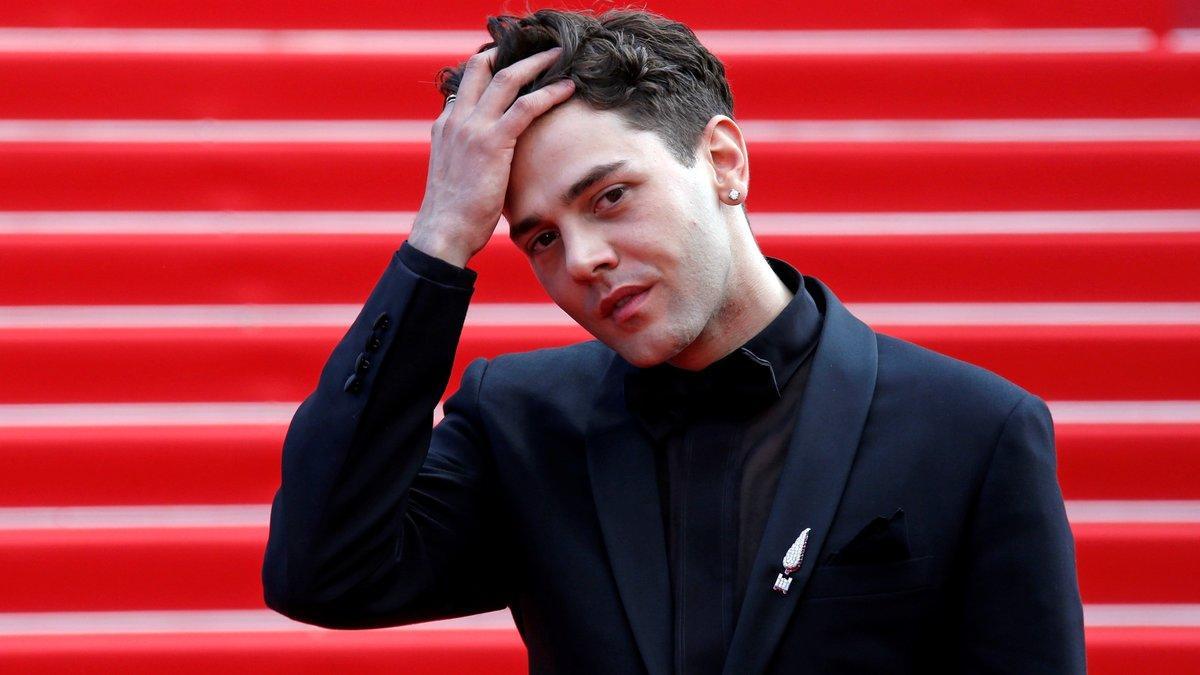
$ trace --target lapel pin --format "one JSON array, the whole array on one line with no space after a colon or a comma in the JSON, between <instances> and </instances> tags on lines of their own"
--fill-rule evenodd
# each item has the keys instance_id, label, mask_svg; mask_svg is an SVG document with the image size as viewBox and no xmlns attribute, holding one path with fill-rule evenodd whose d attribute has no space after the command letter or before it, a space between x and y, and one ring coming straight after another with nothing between
<instances>
[{"instance_id":1,"label":"lapel pin","mask_svg":"<svg viewBox=\"0 0 1200 675\"><path fill-rule=\"evenodd\" d=\"M786 595L791 584L792 580L790 577L785 577L781 574L778 574L773 587L773 590L783 595Z\"/></svg>"},{"instance_id":2,"label":"lapel pin","mask_svg":"<svg viewBox=\"0 0 1200 675\"><path fill-rule=\"evenodd\" d=\"M784 574L789 575L793 573L801 566L809 534L811 528L806 528L791 545L783 558Z\"/></svg>"},{"instance_id":3,"label":"lapel pin","mask_svg":"<svg viewBox=\"0 0 1200 675\"><path fill-rule=\"evenodd\" d=\"M782 562L785 572L778 574L772 589L780 594L786 595L793 580L790 575L800 568L802 563L809 533L812 528L806 528L789 548L785 554Z\"/></svg>"}]
</instances>

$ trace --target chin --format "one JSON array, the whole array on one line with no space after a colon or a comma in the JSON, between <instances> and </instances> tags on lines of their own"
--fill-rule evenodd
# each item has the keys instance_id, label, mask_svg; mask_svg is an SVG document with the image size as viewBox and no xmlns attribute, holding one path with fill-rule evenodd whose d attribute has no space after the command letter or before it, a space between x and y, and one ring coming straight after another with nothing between
<instances>
[{"instance_id":1,"label":"chin","mask_svg":"<svg viewBox=\"0 0 1200 675\"><path fill-rule=\"evenodd\" d=\"M654 343L643 336L638 338L627 340L618 344L609 344L609 346L628 362L639 368L645 368L657 365L664 362L675 354L673 350Z\"/></svg>"},{"instance_id":2,"label":"chin","mask_svg":"<svg viewBox=\"0 0 1200 675\"><path fill-rule=\"evenodd\" d=\"M624 359L635 366L641 368L648 368L663 362L666 359L660 358L648 357L638 354L626 355L628 354L621 354Z\"/></svg>"}]
</instances>

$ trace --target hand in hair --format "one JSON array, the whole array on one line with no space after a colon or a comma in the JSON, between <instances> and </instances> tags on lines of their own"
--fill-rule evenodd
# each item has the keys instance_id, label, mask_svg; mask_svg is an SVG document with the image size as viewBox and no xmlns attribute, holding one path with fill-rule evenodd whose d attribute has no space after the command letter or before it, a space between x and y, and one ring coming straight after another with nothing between
<instances>
[{"instance_id":1,"label":"hand in hair","mask_svg":"<svg viewBox=\"0 0 1200 675\"><path fill-rule=\"evenodd\" d=\"M408 239L409 245L461 267L490 240L501 215L517 138L537 117L570 97L574 89L573 80L567 78L518 97L518 91L544 71L562 51L557 47L529 56L493 74L491 69L497 51L495 47L476 54L469 60L455 99L447 104L432 126L431 154L425 194Z\"/></svg>"}]
</instances>

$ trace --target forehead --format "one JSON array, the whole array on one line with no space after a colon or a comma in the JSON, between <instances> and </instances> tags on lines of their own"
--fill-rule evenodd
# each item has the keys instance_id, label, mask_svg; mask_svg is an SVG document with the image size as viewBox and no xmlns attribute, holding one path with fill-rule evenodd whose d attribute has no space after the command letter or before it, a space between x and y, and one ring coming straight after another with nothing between
<instances>
[{"instance_id":1,"label":"forehead","mask_svg":"<svg viewBox=\"0 0 1200 675\"><path fill-rule=\"evenodd\" d=\"M610 110L597 110L578 99L573 99L538 117L518 138L514 152L505 204L509 210L527 211L531 208L541 208L551 196L560 194L571 184L596 165L625 160L630 168L659 164L668 153L655 133L632 128L618 113Z\"/></svg>"},{"instance_id":2,"label":"forehead","mask_svg":"<svg viewBox=\"0 0 1200 675\"><path fill-rule=\"evenodd\" d=\"M612 110L598 110L579 99L573 99L537 117L517 139L515 160L535 158L539 160L567 155L579 149L598 149L611 146L624 146L635 145L642 132L630 127L620 114Z\"/></svg>"}]
</instances>

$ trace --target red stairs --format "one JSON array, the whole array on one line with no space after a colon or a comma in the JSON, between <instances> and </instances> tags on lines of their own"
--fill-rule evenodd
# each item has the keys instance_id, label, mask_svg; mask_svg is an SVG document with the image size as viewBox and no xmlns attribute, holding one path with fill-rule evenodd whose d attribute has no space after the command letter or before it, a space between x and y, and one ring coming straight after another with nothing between
<instances>
[{"instance_id":1,"label":"red stairs","mask_svg":"<svg viewBox=\"0 0 1200 675\"><path fill-rule=\"evenodd\" d=\"M336 632L299 624L264 608L259 578L269 503L279 479L279 453L287 422L409 227L424 188L429 126L442 104L431 82L438 69L463 60L487 39L483 17L505 11L497 2L422 3L133 0L8 0L0 9L0 496L0 673L211 673L523 673L525 649L505 612L401 628ZM972 0L741 2L735 12L711 2L659 0L649 8L688 23L727 65L739 118L756 158L750 221L764 251L820 278L874 328L996 371L1046 399L1055 419L1060 477L1077 546L1091 673L1200 673L1200 188L1200 5L1190 0L1113 0L1100 3ZM469 265L480 274L450 387L470 359L590 338L550 302L503 231Z\"/></svg>"}]
</instances>

